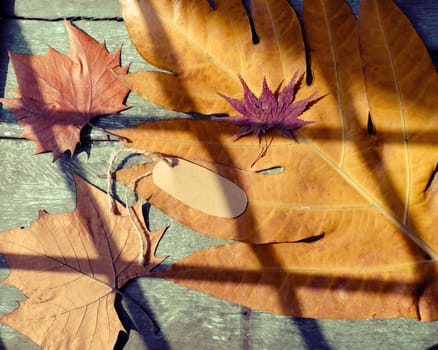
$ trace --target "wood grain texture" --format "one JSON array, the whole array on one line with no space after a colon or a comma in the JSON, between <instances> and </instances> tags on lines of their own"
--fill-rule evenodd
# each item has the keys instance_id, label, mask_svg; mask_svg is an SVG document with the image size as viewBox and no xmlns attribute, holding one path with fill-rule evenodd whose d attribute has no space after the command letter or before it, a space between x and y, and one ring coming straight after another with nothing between
<instances>
[{"instance_id":1,"label":"wood grain texture","mask_svg":"<svg viewBox=\"0 0 438 350\"><path fill-rule=\"evenodd\" d=\"M117 0L102 0L92 1L88 0L70 1L56 0L58 1L44 0L27 2L20 0L4 0L0 6L0 16L48 19L61 19L65 17L84 17L92 19L112 19L120 17L119 5ZM436 0L419 0L415 1L407 0L395 0L396 3L411 21L433 56L436 64L438 63L438 13ZM302 13L302 6L303 0L289 0L289 1L300 17ZM360 0L346 0L356 15L358 14Z\"/></svg>"},{"instance_id":2,"label":"wood grain texture","mask_svg":"<svg viewBox=\"0 0 438 350\"><path fill-rule=\"evenodd\" d=\"M116 17L120 16L118 0L97 0L93 1L87 0L63 1L58 1L44 0L38 1L4 0L0 8L2 16L16 16L32 18L51 19L67 17L71 16L75 17L110 18Z\"/></svg>"},{"instance_id":3,"label":"wood grain texture","mask_svg":"<svg viewBox=\"0 0 438 350\"><path fill-rule=\"evenodd\" d=\"M130 330L125 349L173 349L184 350L213 348L222 349L362 349L389 348L423 350L438 345L436 334L437 323L422 323L405 319L348 321L344 320L333 321L309 319L298 319L247 310L233 304L221 301L197 292L188 290L163 280L142 278L129 284L124 290L149 312L162 329L158 335L150 333L148 322L136 306L123 299L120 311ZM120 145L114 142L94 142L91 150L85 143L83 151L71 162L65 157L52 164L50 154L34 156L31 142L16 139L22 131L15 123L15 117L8 111L0 109L0 171L0 230L25 225L36 218L37 209L44 208L53 213L72 211L74 206L74 193L71 187L71 179L66 173L71 166L95 185L105 189L105 176L109 158ZM62 22L33 21L4 18L17 16L52 19L67 17L107 18L120 16L118 0L80 0L76 1L54 0L24 1L3 0L0 5L0 96L7 95L15 85L15 79L5 52L10 49L23 53L46 54L48 44L64 53L68 50L65 30ZM191 252L223 242L204 237L171 220L156 209L145 206L145 212L150 214L149 220L152 230L165 225L170 225L158 249L157 255L170 255L165 264L171 264ZM438 64L438 3L434 0L395 0L415 26ZM95 22L83 20L75 23L100 41L105 40L111 50L123 43L122 64L132 62L131 71L140 71L149 67L131 46L123 23L112 21ZM109 128L118 128L126 123L134 124L151 117L182 116L166 111L144 101L131 94L127 103L135 107L123 113L130 117L107 117L99 119L99 125ZM0 349L34 350L39 348L12 329L0 324ZM17 290L0 283L0 314L16 308L16 300L24 298ZM0 256L0 281L8 274L8 268ZM289 0L301 16L302 0ZM359 0L348 0L354 12L358 14ZM93 139L106 139L105 135L95 132Z\"/></svg>"}]
</instances>

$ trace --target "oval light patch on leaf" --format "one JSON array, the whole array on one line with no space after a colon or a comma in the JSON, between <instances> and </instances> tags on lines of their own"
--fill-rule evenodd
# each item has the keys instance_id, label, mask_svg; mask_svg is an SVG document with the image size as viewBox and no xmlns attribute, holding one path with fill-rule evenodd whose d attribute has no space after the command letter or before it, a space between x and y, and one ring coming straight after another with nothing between
<instances>
[{"instance_id":1,"label":"oval light patch on leaf","mask_svg":"<svg viewBox=\"0 0 438 350\"><path fill-rule=\"evenodd\" d=\"M219 217L232 218L239 216L246 210L247 204L247 197L244 191L234 183L212 171L196 164L179 158L172 158L172 166L164 161L158 161L152 172L154 183L162 190L189 206L207 214Z\"/></svg>"}]
</instances>

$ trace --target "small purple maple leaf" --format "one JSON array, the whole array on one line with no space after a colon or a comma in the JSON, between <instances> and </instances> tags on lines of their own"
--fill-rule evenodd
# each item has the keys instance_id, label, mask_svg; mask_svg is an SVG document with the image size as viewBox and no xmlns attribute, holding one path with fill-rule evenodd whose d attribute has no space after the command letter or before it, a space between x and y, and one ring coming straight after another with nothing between
<instances>
[{"instance_id":1,"label":"small purple maple leaf","mask_svg":"<svg viewBox=\"0 0 438 350\"><path fill-rule=\"evenodd\" d=\"M236 116L231 116L223 120L241 126L239 132L235 135L234 140L251 133L261 139L268 131L275 128L280 132L280 134L297 142L297 140L291 131L295 130L307 124L313 123L313 121L306 121L298 118L308 107L315 93L304 99L299 101L294 102L296 93L298 72L296 72L290 81L280 93L279 91L280 85L274 93L269 87L264 77L261 95L257 98L240 75L239 78L244 90L244 95L243 100L237 100L219 93L240 115Z\"/></svg>"}]
</instances>

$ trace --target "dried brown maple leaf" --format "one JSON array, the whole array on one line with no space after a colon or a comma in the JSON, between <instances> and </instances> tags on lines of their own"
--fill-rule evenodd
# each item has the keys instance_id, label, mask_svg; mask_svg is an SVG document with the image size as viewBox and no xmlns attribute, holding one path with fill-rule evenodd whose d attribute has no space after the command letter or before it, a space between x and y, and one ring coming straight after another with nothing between
<instances>
[{"instance_id":1,"label":"dried brown maple leaf","mask_svg":"<svg viewBox=\"0 0 438 350\"><path fill-rule=\"evenodd\" d=\"M437 298L438 222L437 138L438 82L436 71L425 47L407 19L390 0L362 0L358 25L349 7L341 0L304 0L303 18L313 77L312 88L328 96L309 111L307 119L319 122L295 132L300 144L284 139L274 139L267 154L255 165L255 171L280 166L281 172L270 175L249 170L248 165L258 151L258 144L249 138L230 141L239 129L235 126L215 121L171 120L148 123L123 131L132 140L131 147L178 156L215 170L241 187L248 196L247 211L235 219L216 218L187 207L158 188L150 177L137 182L136 191L170 216L199 232L213 236L253 243L228 245L195 253L160 275L184 285L235 302L272 312L313 317L347 318L407 316L427 320L438 320ZM256 26L262 42L268 41L274 48L268 51L250 47L248 38L238 30L225 36L224 42L231 47L222 56L218 53L210 62L220 71L230 63L230 72L242 69L240 58L248 56L245 66L258 68L246 76L255 80L275 70L274 78L287 78L286 70L302 52L302 39L292 40L273 35L281 26L295 22L287 11L278 11L282 1L256 1L252 3ZM157 55L151 55L158 63L185 58L175 38L183 33L197 43L194 49L209 56L208 38L183 31L193 19L180 10L180 17L171 15L178 8L172 7L158 34L167 31L167 21L177 20L167 33L170 45L162 62ZM163 94L178 81L192 99L193 105L208 108L204 94L197 99L197 90L191 88L191 73L196 71L197 66L179 76L160 78ZM214 21L221 29L233 21L227 22L231 10L219 3L217 13L196 23L198 27ZM117 177L127 184L155 165L146 164L121 170ZM214 79L227 81L230 73L222 72ZM177 98L173 101L179 108L186 105ZM369 111L373 128L367 129ZM236 62L227 56L236 51ZM296 39L301 29L295 28L296 33L290 35ZM187 10L196 4L188 0ZM176 27L181 28L177 34L171 33ZM151 53L140 47L146 57Z\"/></svg>"},{"instance_id":2,"label":"dried brown maple leaf","mask_svg":"<svg viewBox=\"0 0 438 350\"><path fill-rule=\"evenodd\" d=\"M70 52L66 55L58 52L49 46L48 55L40 56L32 56L9 52L18 84L18 88L14 93L17 98L1 98L0 101L12 110L18 119L18 123L24 127L23 137L34 141L36 145L36 153L53 151L55 160L66 151L73 153L80 138L80 131L91 119L97 116L116 113L127 108L123 102L130 90L117 79L114 73L127 73L128 67L120 67L120 48L109 54L104 44L100 44L91 37L70 23L65 21L70 43Z\"/></svg>"},{"instance_id":3,"label":"dried brown maple leaf","mask_svg":"<svg viewBox=\"0 0 438 350\"><path fill-rule=\"evenodd\" d=\"M44 349L112 349L120 331L124 330L114 308L115 296L129 279L150 274L150 270L163 260L154 256L155 249L164 230L151 233L143 239L148 243L144 266L139 266L139 238L128 216L116 216L109 213L106 195L76 176L76 208L73 213L51 215L41 212L38 219L27 229L14 229L0 233L0 252L5 258L11 270L10 274L4 282L20 289L27 298L15 311L0 317L0 321L25 335ZM139 202L134 208L135 213L141 213L141 204Z\"/></svg>"}]
</instances>

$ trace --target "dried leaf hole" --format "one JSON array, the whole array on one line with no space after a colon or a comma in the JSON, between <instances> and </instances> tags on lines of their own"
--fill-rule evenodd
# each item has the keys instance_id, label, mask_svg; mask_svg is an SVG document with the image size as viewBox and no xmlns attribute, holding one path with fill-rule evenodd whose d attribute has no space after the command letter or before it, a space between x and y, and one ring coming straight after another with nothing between
<instances>
[{"instance_id":1,"label":"dried leaf hole","mask_svg":"<svg viewBox=\"0 0 438 350\"><path fill-rule=\"evenodd\" d=\"M294 242L297 243L313 243L318 241L324 238L325 234L325 232L323 232L317 235L310 236L300 240Z\"/></svg>"},{"instance_id":2,"label":"dried leaf hole","mask_svg":"<svg viewBox=\"0 0 438 350\"><path fill-rule=\"evenodd\" d=\"M369 112L368 116L367 127L368 134L372 136L376 136L377 131L371 115Z\"/></svg>"},{"instance_id":3,"label":"dried leaf hole","mask_svg":"<svg viewBox=\"0 0 438 350\"><path fill-rule=\"evenodd\" d=\"M280 166L274 166L272 167L256 171L256 173L262 174L265 175L273 175L280 174L284 172L284 167Z\"/></svg>"},{"instance_id":4,"label":"dried leaf hole","mask_svg":"<svg viewBox=\"0 0 438 350\"><path fill-rule=\"evenodd\" d=\"M242 0L243 3L246 10L247 15L250 28L251 32L252 43L255 45L259 43L260 41L260 39L257 33L255 24L254 19L252 15L251 5L250 1L246 0Z\"/></svg>"}]
</instances>

